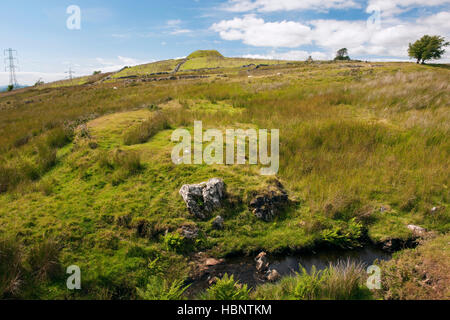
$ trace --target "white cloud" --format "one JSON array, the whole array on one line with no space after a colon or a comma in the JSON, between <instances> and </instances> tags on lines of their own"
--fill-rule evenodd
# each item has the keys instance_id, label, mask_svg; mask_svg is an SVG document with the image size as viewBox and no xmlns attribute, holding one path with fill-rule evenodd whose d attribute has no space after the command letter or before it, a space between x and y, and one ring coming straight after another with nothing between
<instances>
[{"instance_id":1,"label":"white cloud","mask_svg":"<svg viewBox=\"0 0 450 320\"><path fill-rule=\"evenodd\" d=\"M334 9L357 8L361 7L356 1L350 0L252 0L229 0L225 8L227 11L238 12L247 12L255 10L262 12L286 11L297 10L325 10Z\"/></svg>"},{"instance_id":2,"label":"white cloud","mask_svg":"<svg viewBox=\"0 0 450 320\"><path fill-rule=\"evenodd\" d=\"M314 60L326 60L332 58L327 53L321 52L309 52L301 50L291 50L293 51L283 52L282 53L273 51L267 54L249 54L242 56L245 58L259 59L280 60L284 60L299 61L308 59L310 55Z\"/></svg>"},{"instance_id":3,"label":"white cloud","mask_svg":"<svg viewBox=\"0 0 450 320\"><path fill-rule=\"evenodd\" d=\"M69 75L63 71L67 70L69 67L75 72L74 77L80 77L88 75L92 75L93 72L99 70L105 73L110 72L114 72L119 70L126 66L133 66L153 62L156 60L147 60L147 61L123 56L119 56L114 59L96 58L93 63L73 63L66 61L62 63L61 72L16 72L17 80L20 85L34 85L41 77L44 82L50 82L67 79ZM0 86L9 84L9 72L0 72Z\"/></svg>"},{"instance_id":4,"label":"white cloud","mask_svg":"<svg viewBox=\"0 0 450 320\"><path fill-rule=\"evenodd\" d=\"M225 40L241 40L246 44L254 46L281 47L295 48L302 45L311 43L310 35L311 31L310 27L297 22L290 21L270 22L265 22L263 18L258 18L254 15L247 15L242 18L236 18L232 20L226 20L213 24L212 29L220 34L221 38Z\"/></svg>"},{"instance_id":5,"label":"white cloud","mask_svg":"<svg viewBox=\"0 0 450 320\"><path fill-rule=\"evenodd\" d=\"M155 60L144 61L128 57L118 56L117 59L112 60L108 60L103 58L96 58L97 64L88 68L84 70L84 74L91 74L95 70L100 70L103 72L112 72L117 71L121 69L126 66L134 66L146 63L153 62Z\"/></svg>"},{"instance_id":6,"label":"white cloud","mask_svg":"<svg viewBox=\"0 0 450 320\"><path fill-rule=\"evenodd\" d=\"M441 12L436 14L420 18L415 21L403 21L396 19L384 21L380 28L368 27L366 21L320 20L309 21L305 24L293 21L265 22L263 18L258 18L254 15L248 15L243 18L238 18L222 21L213 25L212 29L220 34L221 38L225 40L239 40L246 44L257 47L290 48L297 48L303 45L314 45L326 52L328 56L333 54L337 50L346 46L352 56L387 56L401 58L407 58L407 45L426 34L435 35L435 34L450 38L450 12Z\"/></svg>"},{"instance_id":7,"label":"white cloud","mask_svg":"<svg viewBox=\"0 0 450 320\"><path fill-rule=\"evenodd\" d=\"M425 0L427 1L419 0L369 0L366 12L372 12L375 10L380 10L383 15L390 16L399 14L410 10L414 8L433 7L450 4L450 0Z\"/></svg>"},{"instance_id":8,"label":"white cloud","mask_svg":"<svg viewBox=\"0 0 450 320\"><path fill-rule=\"evenodd\" d=\"M188 29L177 29L175 30L170 32L171 35L177 35L182 34L191 33L192 31Z\"/></svg>"}]
</instances>

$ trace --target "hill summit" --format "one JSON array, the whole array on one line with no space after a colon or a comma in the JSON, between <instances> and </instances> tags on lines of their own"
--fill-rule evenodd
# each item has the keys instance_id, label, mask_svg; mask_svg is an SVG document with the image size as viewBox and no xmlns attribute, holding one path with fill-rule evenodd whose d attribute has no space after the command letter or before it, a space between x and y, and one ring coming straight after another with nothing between
<instances>
[{"instance_id":1,"label":"hill summit","mask_svg":"<svg viewBox=\"0 0 450 320\"><path fill-rule=\"evenodd\" d=\"M187 58L187 59L191 59L209 57L220 58L224 58L224 57L221 53L216 50L199 50L190 54Z\"/></svg>"}]
</instances>

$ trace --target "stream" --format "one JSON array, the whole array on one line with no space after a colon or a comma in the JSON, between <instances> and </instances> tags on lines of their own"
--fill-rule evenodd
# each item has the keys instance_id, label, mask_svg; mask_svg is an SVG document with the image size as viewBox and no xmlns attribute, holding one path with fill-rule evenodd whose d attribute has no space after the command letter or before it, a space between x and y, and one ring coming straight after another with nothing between
<instances>
[{"instance_id":1,"label":"stream","mask_svg":"<svg viewBox=\"0 0 450 320\"><path fill-rule=\"evenodd\" d=\"M300 265L310 272L313 266L318 270L323 270L331 264L335 264L339 262L348 260L364 264L365 268L371 265L377 260L384 261L391 259L391 254L378 248L369 246L364 248L349 250L343 250L329 249L316 252L288 255L267 255L270 264L269 269L276 269L282 277L293 275L300 270ZM194 295L205 290L210 286L209 281L215 277L221 278L224 274L233 275L236 280L243 284L247 284L249 288L254 288L259 285L267 283L260 274L256 272L256 263L253 256L249 257L239 257L226 259L224 263L210 267L200 278L190 281L190 287L188 290L188 295Z\"/></svg>"}]
</instances>

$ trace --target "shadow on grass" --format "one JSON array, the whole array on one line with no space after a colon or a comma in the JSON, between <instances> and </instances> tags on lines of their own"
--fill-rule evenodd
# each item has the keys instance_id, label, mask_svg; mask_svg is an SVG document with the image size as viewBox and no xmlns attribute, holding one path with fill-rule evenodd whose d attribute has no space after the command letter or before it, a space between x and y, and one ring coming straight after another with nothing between
<instances>
[{"instance_id":1,"label":"shadow on grass","mask_svg":"<svg viewBox=\"0 0 450 320\"><path fill-rule=\"evenodd\" d=\"M450 70L450 64L424 64L427 66L435 68L441 68L445 69Z\"/></svg>"}]
</instances>

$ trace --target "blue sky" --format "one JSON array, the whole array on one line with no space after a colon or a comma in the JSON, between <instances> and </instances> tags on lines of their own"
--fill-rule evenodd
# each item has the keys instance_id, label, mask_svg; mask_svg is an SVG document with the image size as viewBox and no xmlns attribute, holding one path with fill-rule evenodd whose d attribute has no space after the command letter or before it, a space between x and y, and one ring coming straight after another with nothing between
<instances>
[{"instance_id":1,"label":"blue sky","mask_svg":"<svg viewBox=\"0 0 450 320\"><path fill-rule=\"evenodd\" d=\"M18 51L19 66L18 81L23 84L32 84L41 77L47 82L68 76L64 73L71 65L78 75L90 74L93 70L112 71L124 66L184 56L197 49L216 49L228 56L240 56L303 60L310 55L317 59L331 59L338 48L345 47L349 49L351 57L370 60L407 60L406 49L408 43L425 34L437 34L450 38L450 0L366 0L171 0L163 1L141 0L49 0L45 1L25 0L17 0L2 3L0 14L0 49L13 48ZM68 30L66 23L70 15L65 12L70 5L77 5L81 11L81 30ZM0 71L0 85L8 84L8 74ZM448 53L443 61L450 61Z\"/></svg>"}]
</instances>

